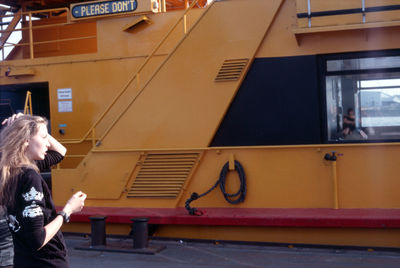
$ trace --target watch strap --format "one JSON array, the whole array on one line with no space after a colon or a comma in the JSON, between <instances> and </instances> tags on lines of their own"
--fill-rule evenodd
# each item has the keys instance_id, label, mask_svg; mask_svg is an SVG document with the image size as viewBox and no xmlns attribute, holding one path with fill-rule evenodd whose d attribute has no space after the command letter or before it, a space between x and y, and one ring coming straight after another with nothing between
<instances>
[{"instance_id":1,"label":"watch strap","mask_svg":"<svg viewBox=\"0 0 400 268\"><path fill-rule=\"evenodd\" d=\"M61 210L62 211L57 212L57 215L59 215L63 217L63 219L64 223L68 223L70 219L66 212L65 212Z\"/></svg>"}]
</instances>

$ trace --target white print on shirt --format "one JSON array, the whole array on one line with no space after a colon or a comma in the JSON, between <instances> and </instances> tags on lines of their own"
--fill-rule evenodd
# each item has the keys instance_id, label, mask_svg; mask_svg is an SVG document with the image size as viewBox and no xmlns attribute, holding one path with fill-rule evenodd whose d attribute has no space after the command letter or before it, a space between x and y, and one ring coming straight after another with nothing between
<instances>
[{"instance_id":1,"label":"white print on shirt","mask_svg":"<svg viewBox=\"0 0 400 268\"><path fill-rule=\"evenodd\" d=\"M19 223L14 215L8 215L8 219L9 223L8 224L10 228L13 232L18 232L20 230L20 226Z\"/></svg>"},{"instance_id":2,"label":"white print on shirt","mask_svg":"<svg viewBox=\"0 0 400 268\"><path fill-rule=\"evenodd\" d=\"M42 216L43 214L42 209L33 201L32 205L25 207L24 211L22 213L23 217L27 217L34 218L38 216Z\"/></svg>"},{"instance_id":3,"label":"white print on shirt","mask_svg":"<svg viewBox=\"0 0 400 268\"><path fill-rule=\"evenodd\" d=\"M29 201L36 200L41 201L43 198L43 193L38 191L33 187L32 187L28 193L22 194L22 195L25 200L25 201Z\"/></svg>"}]
</instances>

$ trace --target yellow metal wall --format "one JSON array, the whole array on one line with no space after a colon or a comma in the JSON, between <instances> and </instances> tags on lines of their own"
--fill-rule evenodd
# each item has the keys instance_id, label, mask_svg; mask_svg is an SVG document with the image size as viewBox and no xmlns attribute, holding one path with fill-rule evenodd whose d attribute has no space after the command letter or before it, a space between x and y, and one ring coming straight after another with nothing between
<instances>
[{"instance_id":1,"label":"yellow metal wall","mask_svg":"<svg viewBox=\"0 0 400 268\"><path fill-rule=\"evenodd\" d=\"M324 152L336 150L342 153L337 163L339 190L339 205L346 208L361 207L399 207L399 199L393 190L398 186L396 176L398 171L392 160L398 157L398 145L360 145L332 146L328 149L322 148L320 152L316 147L285 147L251 148L230 150L244 166L249 180L248 198L242 207L333 207L332 171L330 164L323 159ZM49 81L53 136L63 140L76 140L82 137L113 97L123 86L151 49L182 12L152 15L153 24L142 26L129 32L122 31L123 27L137 18L128 17L97 20L98 53L90 55L77 55L14 61L1 63L0 83L7 84ZM116 168L111 165L97 165L95 156L79 169L55 171L55 175L62 183L57 201L61 204L73 190L82 189L89 192L88 205L105 206L133 206L168 207L183 206L185 198L193 191L202 192L214 183L222 166L228 159L227 151L217 154L214 149L205 153L199 165L178 200L148 199L126 199L125 189L134 181L137 152L128 153L131 164ZM256 57L274 57L362 50L395 48L398 44L396 35L392 35L398 28L380 29L381 38L365 39L372 32L358 31L304 35L299 46L292 29L296 24L296 1L285 0L276 14L272 12L268 15L272 22ZM157 131L151 136L143 136L141 142L137 137L154 119L150 113L143 113L147 108L144 102L142 108L126 117L120 126L127 125L134 117L143 120L139 129L134 125L131 130L137 133L133 136L131 131L117 129L104 148L134 149L148 147L163 147L164 136L157 136ZM209 108L211 102L219 103L218 99L201 99L202 89L207 87L206 79L200 79L197 85L192 85L191 81L183 79L178 89L163 90L148 99L159 98L158 94L164 94L160 101L169 99L177 101L187 95L195 103L186 105L189 112L209 114L208 118L215 114L215 110ZM189 135L182 136L180 127L176 127L169 135L174 136L180 144L177 149L184 147L205 146L213 136L209 134L204 136L203 126L199 120L184 121L196 131ZM58 88L72 88L73 100L73 113L58 113L56 92ZM15 68L31 66L37 71L35 77L8 78L3 73L10 67ZM217 190L208 196L195 202L199 206L228 206ZM168 42L150 65L154 70L176 44ZM91 146L88 141L85 146L70 145L68 155L87 153ZM121 181L109 188L102 186L112 179L115 169L122 169ZM190 70L199 73L199 78L212 77L216 70L208 71L205 64L202 68ZM75 167L83 159L66 157L62 167ZM109 174L103 177L95 176L88 182L82 175L97 169L96 174ZM201 43L195 43L190 53L201 53L203 48ZM63 137L57 132L59 124L67 124L66 133ZM164 88L163 82L168 81L169 73L157 82L157 87ZM200 15L202 10L196 10L189 22L193 23ZM183 36L178 30L173 36L176 42ZM181 107L175 111L185 116L186 111ZM178 104L172 101L166 106L172 109ZM230 57L240 56L239 52L232 51ZM218 56L207 50L210 58ZM169 111L157 115L171 116ZM197 91L187 91L194 86L198 87ZM106 153L112 159L116 153ZM182 61L175 64L177 70L183 70L178 68ZM203 135L201 143L194 142ZM126 94L135 94L134 88ZM204 33L204 38L214 33ZM178 119L176 126L183 123ZM222 120L221 115L214 120ZM213 53L221 53L220 49ZM211 25L208 30L214 30Z\"/></svg>"},{"instance_id":2,"label":"yellow metal wall","mask_svg":"<svg viewBox=\"0 0 400 268\"><path fill-rule=\"evenodd\" d=\"M63 140L76 140L82 137L110 101L123 86L156 44L182 12L171 12L166 14L152 15L153 23L125 32L123 28L137 18L133 17L111 18L97 21L97 53L26 60L18 60L0 63L0 84L27 83L45 81L49 82L53 136ZM219 97L205 99L201 97L215 74L215 69L208 71L207 64L188 71L198 73L199 80L194 84L188 79L183 79L177 88L172 88L165 82L185 75L185 61L177 59L173 71L167 72L155 80L157 90L148 99L158 99L159 103L169 100L166 106L169 110L157 111L157 105L147 111L149 102L141 103L138 110L132 109L114 131L110 139L105 141L105 148L133 149L147 147L164 147L165 136L156 136L160 133L155 127L152 136L139 134L154 123L155 115L164 117L181 116L171 125L159 126L170 130L169 135L176 140L176 148L206 146L212 137L213 131L204 133L204 124L214 120L214 129L222 118L222 113L215 117L220 101ZM324 154L313 148L289 148L244 149L233 153L244 164L250 180L248 200L241 206L252 207L332 207L331 167L322 158ZM299 45L292 30L296 25L296 0L287 0L273 4L279 9L276 15L273 8L264 21L272 20L272 24L261 44L256 57L270 57L393 48L398 47L398 28L394 27L371 30L350 31L310 34L303 35ZM337 147L345 153L338 161L339 197L341 207L399 207L399 202L394 190L397 185L396 175L398 171L392 161L397 158L397 145L353 145L348 147ZM215 151L209 151L205 156L182 196L188 196L191 191L201 192L216 179L223 162L227 160L226 155L212 155ZM58 113L56 92L60 88L72 88L73 113ZM183 36L177 29L172 40L165 45L150 65L154 70ZM34 67L36 74L32 77L6 77L4 72L10 68ZM226 206L225 202L216 191L206 198L198 201L200 206ZM239 49L222 54L223 48L206 50L208 58L241 57ZM186 48L188 53L198 54L198 61L205 52L201 42L195 42ZM89 142L84 146L70 146L69 154L85 154L91 148ZM97 205L113 205L136 206L136 201L121 199L118 203L103 201ZM75 167L83 158L67 158L63 167ZM251 18L232 15L232 22L241 20L240 26L251 22ZM215 23L209 25L203 35L203 39L213 35ZM189 18L189 24L194 22L204 10L196 10ZM221 2L222 6L218 12L230 12L230 3ZM182 206L184 200L167 201L168 206ZM67 124L65 136L57 132L59 124ZM110 195L115 198L125 191L121 186ZM164 205L164 200L150 200L150 206ZM194 131L190 134L182 135L183 124ZM123 129L131 120L141 122L127 129ZM244 38L237 46L245 48L248 43ZM203 114L198 119L188 116L188 111L193 114ZM137 164L132 159L132 165L126 168L126 173ZM151 71L144 71L144 79L150 75ZM69 187L76 189L80 184L73 186L73 178ZM211 103L217 104L215 109L209 109ZM92 183L83 187L91 191ZM182 101L185 96L194 103ZM230 40L228 31L223 40ZM126 94L131 95L135 94L134 88ZM334 146L328 150L339 150ZM128 184L129 180L125 178L124 183ZM188 121L181 118L193 118ZM107 197L106 192L100 196Z\"/></svg>"},{"instance_id":3,"label":"yellow metal wall","mask_svg":"<svg viewBox=\"0 0 400 268\"><path fill-rule=\"evenodd\" d=\"M296 147L280 147L237 149L223 149L219 152L214 150L207 152L201 162L201 166L192 179L186 193L187 198L191 192L201 193L211 187L218 177L220 170L231 154L243 165L247 178L247 193L246 202L237 206L246 207L314 208L333 208L333 185L332 162L324 160L324 154L334 151L340 155L337 162L338 198L340 208L400 208L400 198L393 189L397 189L400 185L398 178L399 168L393 159L397 159L400 155L399 145L386 146L374 145L355 145L339 146L316 147L312 146ZM238 207L229 204L224 200L220 190L216 189L215 191L193 203L199 207L220 206ZM237 176L234 172L227 180L237 180ZM185 206L182 199L179 206ZM232 188L231 192L235 192Z\"/></svg>"},{"instance_id":4,"label":"yellow metal wall","mask_svg":"<svg viewBox=\"0 0 400 268\"><path fill-rule=\"evenodd\" d=\"M337 161L338 199L340 208L400 208L400 203L397 159L400 153L399 144L375 144L291 146L232 148L206 148L225 113L240 81L216 86L213 80L223 60L251 55L257 50L256 57L279 57L400 48L400 30L398 26L368 29L348 30L297 34L295 30L299 26L296 15L299 10L295 0L275 1L263 1L264 11L249 5L250 1L231 0L214 2L220 6L214 10L210 20L201 22L208 26L196 32L196 39L189 39L171 60L171 68L163 70L151 81L151 89L119 122L96 152L90 152L86 160L81 163L82 158L69 158L71 154L85 155L91 147L89 141L83 146L69 145L69 151L62 169L54 170L55 185L54 194L57 205L62 205L75 190L85 190L88 194L87 206L132 207L181 207L192 192L203 192L214 184L224 163L233 155L244 167L248 182L247 201L235 207L332 208L334 198L332 164L323 159L325 153L335 151L340 154ZM19 84L49 81L51 123L54 137L64 141L79 140L135 72L145 58L183 11L148 16L154 21L150 25L143 24L128 32L122 30L137 17L110 18L97 21L97 53L0 62L0 84ZM126 198L128 190L140 168L139 159L151 149L155 150L166 147L184 151L188 148L204 152L177 199L147 198ZM159 51L141 76L142 81L146 81L158 66L177 45L182 36L183 27L174 32L170 41ZM192 203L196 207L234 207L224 200L217 188L207 196ZM61 88L72 88L73 113L58 113L57 90ZM136 87L131 86L97 131L103 132L132 96L138 92ZM10 68L29 68L35 68L35 75L28 77L6 77L5 72ZM352 235L335 241L336 232L334 230L325 241L329 243L351 243ZM371 230L362 234L361 244L375 243L379 245L385 244L367 237L376 231ZM233 191L238 187L234 172L228 175L228 188ZM272 233L266 233L259 237L263 241L289 241L282 238L271 238ZM191 25L199 18L204 10L197 9L188 18ZM215 238L216 228L199 235L204 238ZM290 241L318 242L318 239L297 238ZM65 135L58 134L59 124L66 124ZM386 233L387 245L397 245ZM258 234L257 229L252 229L252 241ZM247 240L237 233L235 239ZM196 64L187 61L188 54ZM237 3L241 10L231 8ZM227 236L234 235L226 228ZM244 31L243 35L237 35L238 30ZM187 233L198 232L190 228ZM219 14L226 14L222 21ZM169 235L173 235L175 231L169 230ZM315 235L321 238L322 232ZM297 236L301 231L295 230ZM215 41L216 46L210 46Z\"/></svg>"},{"instance_id":5,"label":"yellow metal wall","mask_svg":"<svg viewBox=\"0 0 400 268\"><path fill-rule=\"evenodd\" d=\"M53 170L62 185L62 189L55 189L56 196L60 203L68 199L70 193L78 189L88 192L87 205L113 207L183 207L186 200L192 192L202 193L209 189L216 181L223 166L229 159L231 155L242 164L246 174L247 182L247 192L246 201L238 205L231 205L225 201L219 187L206 196L193 202L193 206L198 207L288 208L334 208L334 196L332 162L324 160L324 155L333 151L339 154L336 167L337 172L338 198L339 208L400 208L400 197L396 191L400 186L398 178L399 168L393 160L400 157L399 144L373 145L304 146L228 148L212 149L206 150L183 189L182 193L178 199L170 198L126 198L126 191L131 185L140 167L138 163L140 152L126 152L124 162L121 153L108 153L99 155L104 162L96 162L97 166L90 167L91 163L85 164L86 168L75 170ZM232 193L236 192L239 186L237 172L230 172L227 177L227 190ZM95 180L86 181L90 178L86 173L97 168L105 174L109 174L108 169L112 169L116 172L114 178L107 176L99 177ZM84 173L82 177L73 172ZM117 176L122 179L116 181Z\"/></svg>"}]
</instances>

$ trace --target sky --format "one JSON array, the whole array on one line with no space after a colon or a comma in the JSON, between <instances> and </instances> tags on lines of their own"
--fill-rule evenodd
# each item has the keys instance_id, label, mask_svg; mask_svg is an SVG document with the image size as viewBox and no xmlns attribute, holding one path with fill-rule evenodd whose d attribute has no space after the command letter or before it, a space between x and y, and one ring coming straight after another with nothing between
<instances>
[{"instance_id":1,"label":"sky","mask_svg":"<svg viewBox=\"0 0 400 268\"><path fill-rule=\"evenodd\" d=\"M13 46L7 46L11 44L16 44L21 40L22 36L21 31L14 31L8 39L6 45L5 43L4 52L5 53L1 52L0 55L1 59L4 60L11 51L13 48ZM5 17L4 19L3 17L3 22L10 22L12 19L12 17ZM0 26L1 30L5 30L7 27L7 25L3 25L5 26ZM21 29L21 23L18 23L16 29ZM0 8L1 7L9 8L9 6L3 5L0 4ZM11 15L14 13L9 12L8 11L6 15ZM28 16L27 19L28 20L29 20Z\"/></svg>"}]
</instances>

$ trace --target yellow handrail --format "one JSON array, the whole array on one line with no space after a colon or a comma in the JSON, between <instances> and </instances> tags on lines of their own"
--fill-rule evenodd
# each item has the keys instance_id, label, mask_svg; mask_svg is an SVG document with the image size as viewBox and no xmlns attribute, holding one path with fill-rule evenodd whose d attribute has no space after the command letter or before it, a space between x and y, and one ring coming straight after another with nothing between
<instances>
[{"instance_id":1,"label":"yellow handrail","mask_svg":"<svg viewBox=\"0 0 400 268\"><path fill-rule=\"evenodd\" d=\"M183 14L171 28L160 42L156 46L148 56L133 76L126 84L122 89L114 98L108 106L103 112L100 116L93 124L86 133L80 140L72 141L61 141L65 144L77 144L81 143L85 141L92 131L94 131L97 126L114 105L136 78L138 87L140 87L139 80L140 73L144 68L157 51L164 43L167 39L180 23L182 21L184 21L184 25L183 27L185 36L187 32L186 29L186 20L184 19L189 11L197 4L198 0L194 0L191 4L185 11ZM105 132L98 141L96 144L98 146L102 140L126 111L132 103L140 95L144 88L143 86L138 93L133 99L128 106L110 125Z\"/></svg>"}]
</instances>

